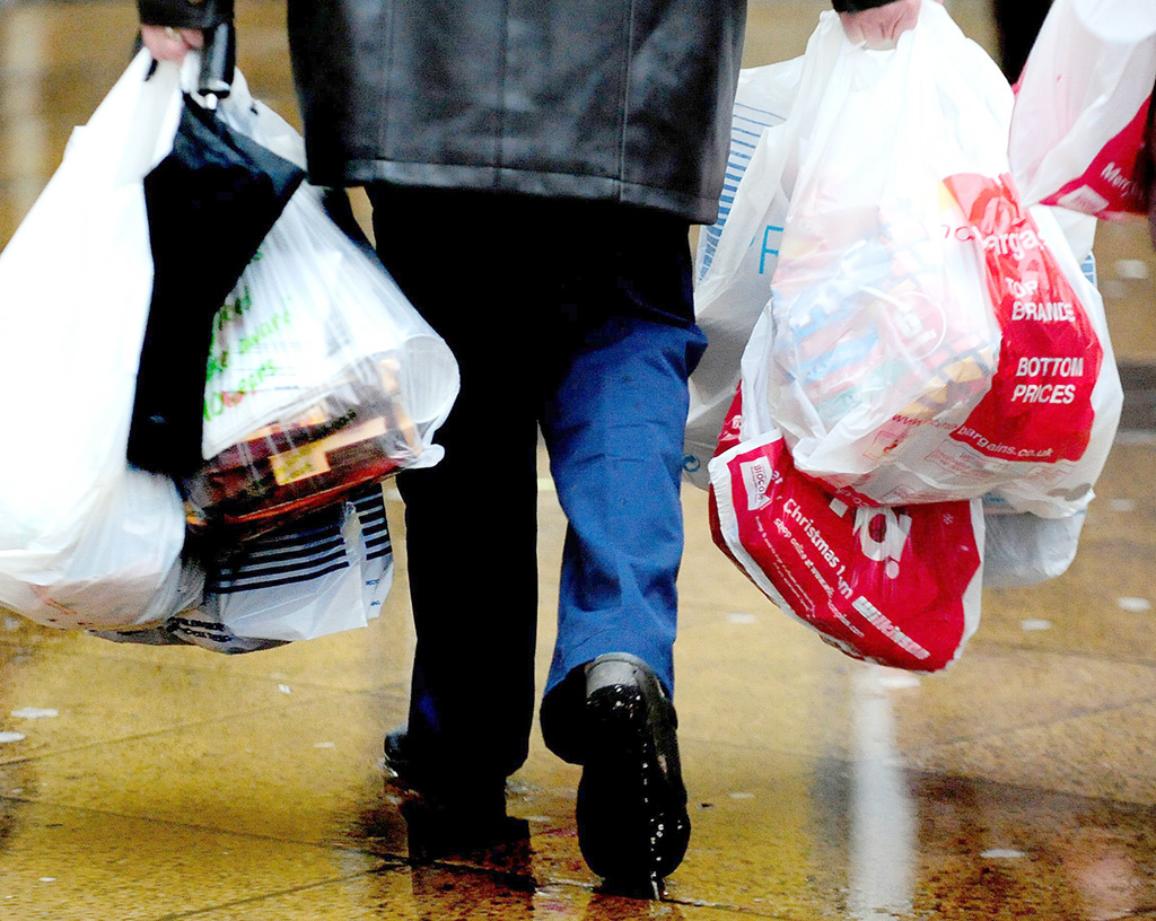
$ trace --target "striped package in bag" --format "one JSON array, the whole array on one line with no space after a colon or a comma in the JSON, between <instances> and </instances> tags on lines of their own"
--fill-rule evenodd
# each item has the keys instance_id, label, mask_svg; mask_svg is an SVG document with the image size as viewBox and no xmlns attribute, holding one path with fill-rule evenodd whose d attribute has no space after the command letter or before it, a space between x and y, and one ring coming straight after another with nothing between
<instances>
[{"instance_id":1,"label":"striped package in bag","mask_svg":"<svg viewBox=\"0 0 1156 921\"><path fill-rule=\"evenodd\" d=\"M223 550L210 545L187 547L181 575L181 600L174 607L180 609L159 624L136 630L95 632L97 636L114 641L153 645L193 645L225 654L245 653L364 626L377 618L392 585L394 560L381 488L372 486L353 495L342 505L330 507Z\"/></svg>"}]
</instances>

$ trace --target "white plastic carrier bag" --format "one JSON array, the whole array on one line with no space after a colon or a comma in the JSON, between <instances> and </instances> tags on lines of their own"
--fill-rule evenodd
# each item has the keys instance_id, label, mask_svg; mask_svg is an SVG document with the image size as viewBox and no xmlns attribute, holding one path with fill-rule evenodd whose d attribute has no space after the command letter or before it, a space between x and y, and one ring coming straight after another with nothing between
<instances>
[{"instance_id":1,"label":"white plastic carrier bag","mask_svg":"<svg viewBox=\"0 0 1156 921\"><path fill-rule=\"evenodd\" d=\"M1055 0L1029 57L1019 84L1011 131L1010 156L1012 169L1026 202L1050 204L1110 220L1147 211L1146 190L1137 175L1138 160L1145 143L1152 94L1156 78L1156 4L1148 0Z\"/></svg>"},{"instance_id":2,"label":"white plastic carrier bag","mask_svg":"<svg viewBox=\"0 0 1156 921\"><path fill-rule=\"evenodd\" d=\"M774 188L750 188L740 194L740 186L749 168L756 159L766 129L784 123L795 101L803 69L804 57L741 70L737 82L725 179L720 199L718 218L713 225L703 228L699 236L695 260L695 279L700 283L710 276L723 234L732 214L738 214L737 227L753 218L756 222L773 200ZM732 265L726 272L734 271Z\"/></svg>"},{"instance_id":3,"label":"white plastic carrier bag","mask_svg":"<svg viewBox=\"0 0 1156 921\"><path fill-rule=\"evenodd\" d=\"M19 412L19 426L32 450L3 452L0 464L0 605L52 626L100 631L163 624L201 597L204 611L227 621L246 611L245 628L269 632L253 611L278 609L276 636L299 638L339 629L358 620L361 603L338 612L313 605L314 625L304 623L300 609L248 591L245 605L212 590L204 595L205 573L182 562L187 510L172 480L133 469L124 460L142 340L149 312L153 273L143 179L170 153L184 105L182 87L190 85L197 63L191 54L183 67L153 63L142 51L85 127L76 130L58 171L0 258L0 381L10 393L35 395L35 405ZM388 454L391 468L433 463L441 454L429 441L457 391L457 368L444 344L401 297L378 266L338 231L318 205L318 189L294 199L295 235L309 238L290 258L318 259L325 284L324 322L301 320L296 361L276 399L263 402L242 383L224 387L227 403L252 395L249 409L260 408L255 437L277 446L280 457L263 456L261 472L271 481L322 483L294 493L283 507L285 519L328 504L340 508L358 487L381 478L381 455ZM280 154L302 158L300 137L268 109L252 101L238 72L234 95L219 108L223 118ZM265 347L258 369L268 378L285 351L266 348L277 311L253 306L251 326L215 354L222 376L244 374L245 361ZM303 384L321 341L327 380ZM343 541L352 557L360 552L352 531ZM281 518L264 515L261 530L284 524ZM294 293L317 298L316 285ZM282 623L283 615L296 610L293 625ZM277 414L295 413L288 427Z\"/></svg>"},{"instance_id":4,"label":"white plastic carrier bag","mask_svg":"<svg viewBox=\"0 0 1156 921\"><path fill-rule=\"evenodd\" d=\"M370 252L349 237L324 211L321 190L305 184L295 193L216 317L206 379L203 451L207 465L187 484L192 521L259 530L297 514L339 501L346 494L404 469L433 465L443 456L432 440L458 395L458 364L443 339L425 322ZM304 144L293 128L266 106L250 99L240 74L222 113L229 125L293 162L304 163Z\"/></svg>"},{"instance_id":5,"label":"white plastic carrier bag","mask_svg":"<svg viewBox=\"0 0 1156 921\"><path fill-rule=\"evenodd\" d=\"M979 500L884 508L857 508L836 497L796 470L784 439L778 430L750 431L742 414L742 392L734 401L717 456L710 462L712 531L716 543L776 606L819 633L821 638L851 657L911 671L936 672L955 662L979 625L984 553L984 520Z\"/></svg>"},{"instance_id":6,"label":"white plastic carrier bag","mask_svg":"<svg viewBox=\"0 0 1156 921\"><path fill-rule=\"evenodd\" d=\"M1018 514L1007 511L993 511L985 506L984 587L993 589L1027 587L1057 578L1067 572L1077 554L1080 536L1087 517L1085 510L1063 518L1043 518L1027 513Z\"/></svg>"},{"instance_id":7,"label":"white plastic carrier bag","mask_svg":"<svg viewBox=\"0 0 1156 921\"><path fill-rule=\"evenodd\" d=\"M693 485L709 488L708 465L741 373L741 357L753 327L770 296L770 282L777 260L789 198L790 168L786 158L790 150L782 124L792 107L802 73L804 58L741 71L737 87L725 180L716 223L700 232L695 268L695 321L707 337L707 347L689 381L690 403L684 450L684 472Z\"/></svg>"},{"instance_id":8,"label":"white plastic carrier bag","mask_svg":"<svg viewBox=\"0 0 1156 921\"><path fill-rule=\"evenodd\" d=\"M182 105L178 67L162 64L147 82L150 60L145 52L135 59L86 124L74 132L60 166L0 256L0 391L4 392L9 439L0 455L0 605L50 626L95 627L147 622L161 615L177 594L185 521L177 488L168 478L129 469L125 456L139 354L150 302L152 267L142 178L170 151Z\"/></svg>"},{"instance_id":9,"label":"white plastic carrier bag","mask_svg":"<svg viewBox=\"0 0 1156 921\"><path fill-rule=\"evenodd\" d=\"M963 35L940 5L926 0L916 28L902 36L895 51L879 53L850 45L835 14L824 14L808 49L833 65L805 70L798 101L785 127L792 131L801 156L767 309L743 356L743 376L751 413L784 431L798 469L859 504L897 505L977 498L995 490L1020 511L1061 518L1086 505L1115 433L1122 397L1099 297L1083 277L1055 220L1043 208L1028 214L1007 175L1006 140L1012 100L1009 86L985 52Z\"/></svg>"}]
</instances>

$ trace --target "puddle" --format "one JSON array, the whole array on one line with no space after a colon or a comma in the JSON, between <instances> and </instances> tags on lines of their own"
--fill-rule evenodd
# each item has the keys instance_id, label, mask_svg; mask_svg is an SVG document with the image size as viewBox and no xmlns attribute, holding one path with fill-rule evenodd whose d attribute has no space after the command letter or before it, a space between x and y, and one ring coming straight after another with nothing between
<instances>
[{"instance_id":1,"label":"puddle","mask_svg":"<svg viewBox=\"0 0 1156 921\"><path fill-rule=\"evenodd\" d=\"M1022 859L1027 855L1023 852L1015 849L1003 848L994 848L983 851L980 856L986 859Z\"/></svg>"},{"instance_id":2,"label":"puddle","mask_svg":"<svg viewBox=\"0 0 1156 921\"><path fill-rule=\"evenodd\" d=\"M54 718L59 715L58 709L47 708L26 707L11 711L11 716L15 718L32 720L37 719Z\"/></svg>"},{"instance_id":3,"label":"puddle","mask_svg":"<svg viewBox=\"0 0 1156 921\"><path fill-rule=\"evenodd\" d=\"M1118 278L1130 281L1140 281L1147 280L1150 274L1148 265L1145 261L1137 259L1120 259L1115 262L1115 272Z\"/></svg>"},{"instance_id":4,"label":"puddle","mask_svg":"<svg viewBox=\"0 0 1156 921\"><path fill-rule=\"evenodd\" d=\"M921 681L919 677L912 674L901 672L897 672L893 674L887 673L880 676L878 680L880 687L889 690L896 690L917 688L921 686Z\"/></svg>"}]
</instances>

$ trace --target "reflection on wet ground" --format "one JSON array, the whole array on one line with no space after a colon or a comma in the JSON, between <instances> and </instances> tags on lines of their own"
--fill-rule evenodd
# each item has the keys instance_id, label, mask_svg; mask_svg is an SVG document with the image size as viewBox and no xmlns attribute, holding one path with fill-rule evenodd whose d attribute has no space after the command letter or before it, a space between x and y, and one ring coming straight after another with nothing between
<instances>
[{"instance_id":1,"label":"reflection on wet ground","mask_svg":"<svg viewBox=\"0 0 1156 921\"><path fill-rule=\"evenodd\" d=\"M1036 589L986 593L983 625L964 658L946 677L918 679L851 663L772 609L709 543L703 494L687 491L688 551L682 579L683 619L678 659L683 746L695 831L689 856L659 904L599 892L579 853L572 820L577 770L550 757L536 736L530 761L511 784L510 811L527 822L530 838L501 848L431 858L412 845L396 791L382 783L381 738L403 717L411 645L403 559L389 609L371 629L231 660L193 649L143 649L47 631L0 613L0 918L26 919L643 918L709 921L750 916L784 919L1156 919L1156 587L1156 441L1132 432L1117 445L1086 528L1081 555L1068 576ZM84 121L123 66L132 43L133 6L111 2L0 7L0 241L7 239L57 163L72 126ZM1105 227L1098 248L1117 352L1139 366L1156 358L1152 316L1154 259L1140 227ZM241 2L241 62L257 95L293 118L280 4ZM798 53L821 0L752 4L748 64ZM547 484L541 495L543 598L552 598L565 523ZM991 45L985 2L957 0L952 8L971 34ZM542 608L542 668L553 632L548 600ZM403 554L401 505L390 503L391 522Z\"/></svg>"}]
</instances>

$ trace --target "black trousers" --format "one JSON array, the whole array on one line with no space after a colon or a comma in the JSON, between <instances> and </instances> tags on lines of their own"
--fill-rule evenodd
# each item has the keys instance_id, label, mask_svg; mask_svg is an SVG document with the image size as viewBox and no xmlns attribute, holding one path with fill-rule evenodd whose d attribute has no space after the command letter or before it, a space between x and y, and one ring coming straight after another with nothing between
<instances>
[{"instance_id":1,"label":"black trousers","mask_svg":"<svg viewBox=\"0 0 1156 921\"><path fill-rule=\"evenodd\" d=\"M1051 0L994 0L994 10L999 33L1001 66L1008 81L1016 82L1021 74L1028 55L1051 6Z\"/></svg>"},{"instance_id":2,"label":"black trousers","mask_svg":"<svg viewBox=\"0 0 1156 921\"><path fill-rule=\"evenodd\" d=\"M543 728L548 746L565 757L574 747L564 736L574 722L554 691L582 664L608 651L639 655L671 689L677 602L675 585L683 544L679 489L689 374L705 345L694 323L687 222L658 213L601 203L560 201L469 191L405 189L382 186L370 189L379 254L403 291L454 350L462 373L462 393L438 439L447 455L435 468L404 473L397 480L406 505L408 571L417 637L408 729L420 773L504 777L516 770L526 757L535 701L534 660L538 608L536 460L539 428L550 456L551 474L568 521L559 586L558 638L547 684Z\"/></svg>"}]
</instances>

